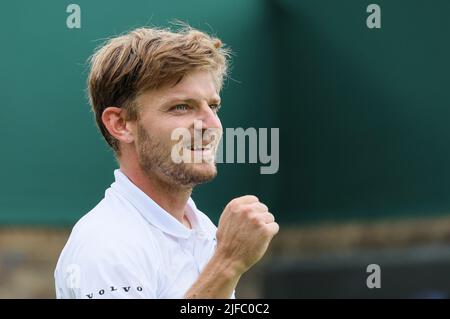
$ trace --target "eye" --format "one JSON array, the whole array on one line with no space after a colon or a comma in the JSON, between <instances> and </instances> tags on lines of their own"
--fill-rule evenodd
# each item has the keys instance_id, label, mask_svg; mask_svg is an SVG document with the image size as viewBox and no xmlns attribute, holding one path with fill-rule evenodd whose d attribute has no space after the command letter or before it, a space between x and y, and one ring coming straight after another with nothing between
<instances>
[{"instance_id":1,"label":"eye","mask_svg":"<svg viewBox=\"0 0 450 319\"><path fill-rule=\"evenodd\" d=\"M216 113L218 113L221 107L221 105L219 104L213 104L215 105L210 105L210 108Z\"/></svg>"},{"instance_id":2,"label":"eye","mask_svg":"<svg viewBox=\"0 0 450 319\"><path fill-rule=\"evenodd\" d=\"M189 110L189 106L186 104L180 104L178 105L177 105L171 108L172 111L178 111L183 112Z\"/></svg>"}]
</instances>

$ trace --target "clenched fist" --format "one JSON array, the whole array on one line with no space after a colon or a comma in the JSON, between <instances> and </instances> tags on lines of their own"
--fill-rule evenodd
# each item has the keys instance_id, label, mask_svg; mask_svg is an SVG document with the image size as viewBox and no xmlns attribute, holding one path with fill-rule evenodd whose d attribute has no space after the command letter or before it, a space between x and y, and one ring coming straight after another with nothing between
<instances>
[{"instance_id":1,"label":"clenched fist","mask_svg":"<svg viewBox=\"0 0 450 319\"><path fill-rule=\"evenodd\" d=\"M229 262L238 272L242 274L259 261L266 251L269 244L274 235L278 232L279 226L275 221L273 215L269 212L268 207L259 201L257 197L249 195L233 199L225 208L220 218L217 234L217 246L216 253Z\"/></svg>"}]
</instances>

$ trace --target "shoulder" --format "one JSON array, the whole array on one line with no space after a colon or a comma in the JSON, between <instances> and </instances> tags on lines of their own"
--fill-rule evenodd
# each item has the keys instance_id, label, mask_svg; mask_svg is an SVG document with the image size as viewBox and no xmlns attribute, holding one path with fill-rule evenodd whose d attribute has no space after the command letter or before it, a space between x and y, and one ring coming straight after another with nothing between
<instances>
[{"instance_id":1,"label":"shoulder","mask_svg":"<svg viewBox=\"0 0 450 319\"><path fill-rule=\"evenodd\" d=\"M97 206L79 220L73 228L68 240L60 256L54 273L57 292L58 296L64 298L82 298L95 296L108 298L149 297L155 296L157 284L157 278L160 271L160 251L155 238L148 225L135 216L123 217L127 214L133 215L132 211L121 212L111 207L109 202L101 201ZM76 278L75 284L68 284L68 278ZM103 292L99 294L95 292Z\"/></svg>"},{"instance_id":2,"label":"shoulder","mask_svg":"<svg viewBox=\"0 0 450 319\"><path fill-rule=\"evenodd\" d=\"M138 213L124 207L122 209L113 205L110 201L102 200L98 205L80 219L73 228L69 238L60 256L60 262L66 264L96 264L100 263L119 264L127 264L128 260L133 260L132 265L137 265L142 264L143 268L149 260L153 259L157 260L159 250L157 245L157 241L148 224L142 219Z\"/></svg>"}]
</instances>

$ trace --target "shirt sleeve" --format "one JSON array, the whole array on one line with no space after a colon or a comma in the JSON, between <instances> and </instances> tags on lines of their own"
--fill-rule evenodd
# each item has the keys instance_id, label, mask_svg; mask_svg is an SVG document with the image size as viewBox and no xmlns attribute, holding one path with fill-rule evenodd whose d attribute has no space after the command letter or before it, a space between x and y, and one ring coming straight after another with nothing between
<instances>
[{"instance_id":1,"label":"shirt sleeve","mask_svg":"<svg viewBox=\"0 0 450 319\"><path fill-rule=\"evenodd\" d=\"M120 245L113 248L107 247L87 247L70 255L69 262L64 263L55 273L57 298L94 299L126 299L157 298L157 271L155 265L149 264L142 256L139 252L130 247L120 247Z\"/></svg>"}]
</instances>

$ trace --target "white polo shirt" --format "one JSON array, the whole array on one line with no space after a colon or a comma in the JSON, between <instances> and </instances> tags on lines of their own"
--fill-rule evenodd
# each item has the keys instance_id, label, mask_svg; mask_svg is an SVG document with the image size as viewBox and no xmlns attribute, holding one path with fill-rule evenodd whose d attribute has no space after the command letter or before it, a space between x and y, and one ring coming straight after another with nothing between
<instances>
[{"instance_id":1,"label":"white polo shirt","mask_svg":"<svg viewBox=\"0 0 450 319\"><path fill-rule=\"evenodd\" d=\"M194 201L190 198L187 204L186 215L192 226L192 230L186 227L163 209L129 180L120 170L114 170L115 182L106 190L104 199L93 209L78 221L71 233L70 237L59 258L55 271L56 298L181 298L196 280L202 270L214 253L216 242L215 238L217 229L208 217L196 208Z\"/></svg>"}]
</instances>

